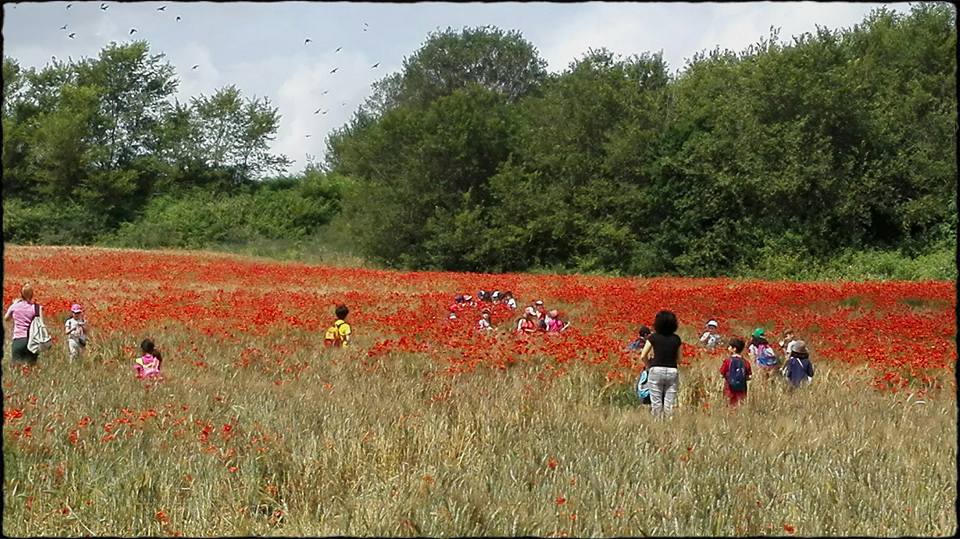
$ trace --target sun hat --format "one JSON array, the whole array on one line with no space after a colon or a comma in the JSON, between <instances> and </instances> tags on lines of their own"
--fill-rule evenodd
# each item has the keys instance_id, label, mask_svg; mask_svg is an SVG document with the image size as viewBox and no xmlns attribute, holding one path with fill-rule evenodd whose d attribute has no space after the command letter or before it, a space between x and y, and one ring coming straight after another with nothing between
<instances>
[{"instance_id":1,"label":"sun hat","mask_svg":"<svg viewBox=\"0 0 960 539\"><path fill-rule=\"evenodd\" d=\"M765 330L762 328L756 328L753 332L753 337L761 337L765 334Z\"/></svg>"},{"instance_id":2,"label":"sun hat","mask_svg":"<svg viewBox=\"0 0 960 539\"><path fill-rule=\"evenodd\" d=\"M83 311L81 305L76 303L71 306L71 312L76 313L80 313Z\"/></svg>"},{"instance_id":3,"label":"sun hat","mask_svg":"<svg viewBox=\"0 0 960 539\"><path fill-rule=\"evenodd\" d=\"M535 303L537 305L542 305L545 303L541 300L536 300Z\"/></svg>"},{"instance_id":4,"label":"sun hat","mask_svg":"<svg viewBox=\"0 0 960 539\"><path fill-rule=\"evenodd\" d=\"M535 310L531 307L526 307L524 311L525 314L535 314Z\"/></svg>"},{"instance_id":5,"label":"sun hat","mask_svg":"<svg viewBox=\"0 0 960 539\"><path fill-rule=\"evenodd\" d=\"M791 344L791 348L790 348L793 352L803 354L807 354L808 352L805 341L800 340L799 341L795 341Z\"/></svg>"},{"instance_id":6,"label":"sun hat","mask_svg":"<svg viewBox=\"0 0 960 539\"><path fill-rule=\"evenodd\" d=\"M719 327L718 326L718 324L716 320L709 320L706 325L709 326Z\"/></svg>"}]
</instances>

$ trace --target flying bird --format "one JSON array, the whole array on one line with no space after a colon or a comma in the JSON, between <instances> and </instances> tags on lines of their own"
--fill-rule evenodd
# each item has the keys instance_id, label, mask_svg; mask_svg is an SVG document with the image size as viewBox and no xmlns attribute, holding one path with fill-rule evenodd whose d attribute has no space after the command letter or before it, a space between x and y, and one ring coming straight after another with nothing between
<instances>
[{"instance_id":1,"label":"flying bird","mask_svg":"<svg viewBox=\"0 0 960 539\"><path fill-rule=\"evenodd\" d=\"M326 110L322 112L322 115L325 115L330 111Z\"/></svg>"},{"instance_id":2,"label":"flying bird","mask_svg":"<svg viewBox=\"0 0 960 539\"><path fill-rule=\"evenodd\" d=\"M133 28L132 27L128 35L133 35L136 31L137 33L137 29Z\"/></svg>"},{"instance_id":3,"label":"flying bird","mask_svg":"<svg viewBox=\"0 0 960 539\"><path fill-rule=\"evenodd\" d=\"M335 50L335 52L339 52L342 48L342 47L343 46L339 47Z\"/></svg>"},{"instance_id":4,"label":"flying bird","mask_svg":"<svg viewBox=\"0 0 960 539\"><path fill-rule=\"evenodd\" d=\"M74 39L76 34L75 33L71 33L67 36L71 39Z\"/></svg>"},{"instance_id":5,"label":"flying bird","mask_svg":"<svg viewBox=\"0 0 960 539\"><path fill-rule=\"evenodd\" d=\"M158 8L157 7L157 11L165 11L166 7L165 5L163 6L162 6Z\"/></svg>"},{"instance_id":6,"label":"flying bird","mask_svg":"<svg viewBox=\"0 0 960 539\"><path fill-rule=\"evenodd\" d=\"M312 40L310 38L306 38L304 42L304 44L310 43Z\"/></svg>"},{"instance_id":7,"label":"flying bird","mask_svg":"<svg viewBox=\"0 0 960 539\"><path fill-rule=\"evenodd\" d=\"M66 24L64 25L59 29L64 30L68 29L67 28L67 25Z\"/></svg>"},{"instance_id":8,"label":"flying bird","mask_svg":"<svg viewBox=\"0 0 960 539\"><path fill-rule=\"evenodd\" d=\"M380 64L379 62L377 63L376 63L370 68L374 69L377 68Z\"/></svg>"},{"instance_id":9,"label":"flying bird","mask_svg":"<svg viewBox=\"0 0 960 539\"><path fill-rule=\"evenodd\" d=\"M199 64L197 65L195 65L190 69L195 70L199 68Z\"/></svg>"},{"instance_id":10,"label":"flying bird","mask_svg":"<svg viewBox=\"0 0 960 539\"><path fill-rule=\"evenodd\" d=\"M176 19L176 21L179 21L177 22L181 21L181 16L177 16Z\"/></svg>"},{"instance_id":11,"label":"flying bird","mask_svg":"<svg viewBox=\"0 0 960 539\"><path fill-rule=\"evenodd\" d=\"M339 68L337 67L330 71L331 74L334 74Z\"/></svg>"},{"instance_id":12,"label":"flying bird","mask_svg":"<svg viewBox=\"0 0 960 539\"><path fill-rule=\"evenodd\" d=\"M326 95L329 91L330 90L324 90L322 93L322 95Z\"/></svg>"},{"instance_id":13,"label":"flying bird","mask_svg":"<svg viewBox=\"0 0 960 539\"><path fill-rule=\"evenodd\" d=\"M342 102L342 106L346 106L347 104L346 102Z\"/></svg>"},{"instance_id":14,"label":"flying bird","mask_svg":"<svg viewBox=\"0 0 960 539\"><path fill-rule=\"evenodd\" d=\"M104 3L103 2L100 6L100 9L104 11L106 11L107 10L109 6Z\"/></svg>"},{"instance_id":15,"label":"flying bird","mask_svg":"<svg viewBox=\"0 0 960 539\"><path fill-rule=\"evenodd\" d=\"M321 112L322 109L317 109L313 114L315 115Z\"/></svg>"},{"instance_id":16,"label":"flying bird","mask_svg":"<svg viewBox=\"0 0 960 539\"><path fill-rule=\"evenodd\" d=\"M309 134L305 135L305 138L310 138L311 136L312 135Z\"/></svg>"},{"instance_id":17,"label":"flying bird","mask_svg":"<svg viewBox=\"0 0 960 539\"><path fill-rule=\"evenodd\" d=\"M68 3L66 7L66 9L70 9L72 5L72 3Z\"/></svg>"}]
</instances>

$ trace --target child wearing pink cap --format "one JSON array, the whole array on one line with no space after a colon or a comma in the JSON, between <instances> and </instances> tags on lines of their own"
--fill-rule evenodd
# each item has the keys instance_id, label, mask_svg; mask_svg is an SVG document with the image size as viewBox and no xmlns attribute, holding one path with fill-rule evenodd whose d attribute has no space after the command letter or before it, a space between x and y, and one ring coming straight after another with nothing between
<instances>
[{"instance_id":1,"label":"child wearing pink cap","mask_svg":"<svg viewBox=\"0 0 960 539\"><path fill-rule=\"evenodd\" d=\"M86 322L83 315L82 307L78 304L72 304L71 311L72 316L66 320L65 327L65 332L68 337L67 342L70 361L74 361L80 357L86 345L86 335L85 330Z\"/></svg>"},{"instance_id":2,"label":"child wearing pink cap","mask_svg":"<svg viewBox=\"0 0 960 539\"><path fill-rule=\"evenodd\" d=\"M153 341L149 339L145 339L141 344L141 348L142 356L135 360L134 370L138 379L157 378L161 378L160 369L162 361L162 357L159 351L155 347Z\"/></svg>"}]
</instances>

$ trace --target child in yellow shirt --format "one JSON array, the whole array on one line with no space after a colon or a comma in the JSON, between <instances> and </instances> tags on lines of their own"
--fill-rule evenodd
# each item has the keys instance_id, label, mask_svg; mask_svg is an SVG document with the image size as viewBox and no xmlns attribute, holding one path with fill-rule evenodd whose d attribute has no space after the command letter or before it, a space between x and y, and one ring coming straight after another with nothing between
<instances>
[{"instance_id":1,"label":"child in yellow shirt","mask_svg":"<svg viewBox=\"0 0 960 539\"><path fill-rule=\"evenodd\" d=\"M337 306L335 312L337 319L332 326L327 329L325 334L324 343L326 347L335 347L344 348L348 346L352 329L345 319L349 313L349 308L342 304Z\"/></svg>"}]
</instances>

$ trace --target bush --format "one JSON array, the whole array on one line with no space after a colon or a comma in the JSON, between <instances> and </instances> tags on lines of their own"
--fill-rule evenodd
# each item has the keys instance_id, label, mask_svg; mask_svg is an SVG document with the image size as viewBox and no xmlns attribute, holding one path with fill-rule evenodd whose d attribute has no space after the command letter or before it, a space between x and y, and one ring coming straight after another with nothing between
<instances>
[{"instance_id":1,"label":"bush","mask_svg":"<svg viewBox=\"0 0 960 539\"><path fill-rule=\"evenodd\" d=\"M122 224L117 231L104 239L104 244L140 248L204 248L219 245L234 245L265 240L299 241L315 234L320 227L328 223L340 209L340 192L343 180L329 180L325 177L309 177L303 181L286 181L273 185L268 183L227 196L219 196L211 192L198 189L176 197L168 196L154 198L148 204L139 220Z\"/></svg>"},{"instance_id":2,"label":"bush","mask_svg":"<svg viewBox=\"0 0 960 539\"><path fill-rule=\"evenodd\" d=\"M845 251L839 255L825 260L819 260L800 250L776 250L764 248L760 257L752 265L738 267L737 276L758 279L811 280L956 280L955 247L944 243L932 247L919 256L911 257L898 250Z\"/></svg>"},{"instance_id":3,"label":"bush","mask_svg":"<svg viewBox=\"0 0 960 539\"><path fill-rule=\"evenodd\" d=\"M825 278L851 280L875 279L882 280L954 280L958 277L955 261L955 248L942 244L917 257L909 257L898 251L848 251L826 264L821 276Z\"/></svg>"},{"instance_id":4,"label":"bush","mask_svg":"<svg viewBox=\"0 0 960 539\"><path fill-rule=\"evenodd\" d=\"M78 204L67 201L32 204L13 198L5 198L3 202L3 238L5 242L24 244L43 244L58 245L91 243L103 230L103 221L98 213L89 210Z\"/></svg>"}]
</instances>

